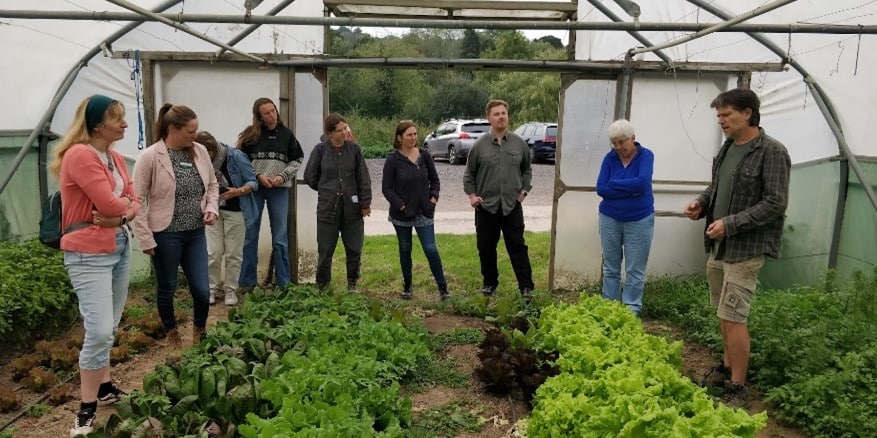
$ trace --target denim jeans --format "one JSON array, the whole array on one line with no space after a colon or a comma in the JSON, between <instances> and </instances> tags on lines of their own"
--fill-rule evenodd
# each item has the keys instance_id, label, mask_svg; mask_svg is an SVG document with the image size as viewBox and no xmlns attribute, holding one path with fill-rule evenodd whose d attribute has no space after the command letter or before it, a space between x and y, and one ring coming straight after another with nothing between
<instances>
[{"instance_id":1,"label":"denim jeans","mask_svg":"<svg viewBox=\"0 0 877 438\"><path fill-rule=\"evenodd\" d=\"M241 270L242 256L242 251L246 226L243 214L238 211L232 211L220 210L216 223L206 227L207 239L209 283L211 290L216 296L220 296L219 284L223 283L225 294L234 293L238 288L238 282ZM225 267L225 277L224 282L221 277L223 266Z\"/></svg>"},{"instance_id":2,"label":"denim jeans","mask_svg":"<svg viewBox=\"0 0 877 438\"><path fill-rule=\"evenodd\" d=\"M272 239L272 248L276 286L285 287L290 284L290 272L288 250L288 220L289 188L278 187L274 188L261 187L252 194L256 202L257 214L254 223L246 229L243 253L243 259L239 281L240 286L254 286L257 282L258 254L258 244L264 206L267 203Z\"/></svg>"},{"instance_id":3,"label":"denim jeans","mask_svg":"<svg viewBox=\"0 0 877 438\"><path fill-rule=\"evenodd\" d=\"M120 229L116 236L116 248L113 253L103 254L96 254L68 251L64 251L64 263L73 287L77 295L85 332L83 344L79 358L80 369L97 370L110 365L110 350L114 342L114 333L120 321L127 296L130 277L130 265L131 251L130 240L126 231Z\"/></svg>"},{"instance_id":4,"label":"denim jeans","mask_svg":"<svg viewBox=\"0 0 877 438\"><path fill-rule=\"evenodd\" d=\"M429 263L431 271L436 282L439 287L446 285L442 264L436 243L434 228L433 224L428 226L416 227L416 231L425 255ZM398 241L400 260L404 283L410 286L412 279L412 261L411 256L413 244L412 237L412 227L394 225Z\"/></svg>"},{"instance_id":5,"label":"denim jeans","mask_svg":"<svg viewBox=\"0 0 877 438\"><path fill-rule=\"evenodd\" d=\"M654 214L636 221L619 221L600 213L599 218L600 239L603 252L603 281L602 296L606 299L620 301L631 309L633 313L638 315L641 309L645 274L654 230ZM622 258L624 259L626 276L622 291L621 280L621 266Z\"/></svg>"},{"instance_id":6,"label":"denim jeans","mask_svg":"<svg viewBox=\"0 0 877 438\"><path fill-rule=\"evenodd\" d=\"M152 260L155 272L157 285L157 296L156 301L159 314L165 328L170 329L176 328L177 324L174 312L174 297L177 287L178 267L182 267L183 271L186 276L190 293L193 299L194 309L193 323L197 327L205 327L209 309L209 287L207 261L207 249L205 233L205 227L193 230L173 232L160 232L154 233L154 239L157 245Z\"/></svg>"}]
</instances>

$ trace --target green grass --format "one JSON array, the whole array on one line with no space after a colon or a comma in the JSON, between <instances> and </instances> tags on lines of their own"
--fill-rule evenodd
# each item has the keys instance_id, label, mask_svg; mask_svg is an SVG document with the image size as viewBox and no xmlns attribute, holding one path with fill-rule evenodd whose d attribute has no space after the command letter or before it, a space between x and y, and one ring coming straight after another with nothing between
<instances>
[{"instance_id":1,"label":"green grass","mask_svg":"<svg viewBox=\"0 0 877 438\"><path fill-rule=\"evenodd\" d=\"M484 338L484 334L482 330L470 327L461 327L447 332L441 333L435 336L437 341L440 346L445 347L451 345L459 345L478 344L482 342Z\"/></svg>"},{"instance_id":2,"label":"green grass","mask_svg":"<svg viewBox=\"0 0 877 438\"><path fill-rule=\"evenodd\" d=\"M459 365L458 360L442 351L436 351L433 355L426 359L419 361L412 375L403 382L404 387L409 391L416 393L425 391L438 386L442 386L452 388L463 388L469 385L469 376L457 370Z\"/></svg>"},{"instance_id":3,"label":"green grass","mask_svg":"<svg viewBox=\"0 0 877 438\"><path fill-rule=\"evenodd\" d=\"M445 276L452 296L465 300L470 297L480 297L482 282L475 235L438 234L436 238L443 264ZM363 251L359 288L375 295L396 298L402 289L402 280L398 254L397 238L393 235L366 236ZM548 285L548 264L550 248L550 234L546 232L525 232L525 238L528 246L534 282L537 290L546 290ZM414 301L435 301L438 296L437 288L419 242L415 238L412 252ZM498 246L499 295L518 295L518 287L504 244L501 240ZM346 270L344 250L340 241L333 260L332 286L340 291L346 286Z\"/></svg>"},{"instance_id":4,"label":"green grass","mask_svg":"<svg viewBox=\"0 0 877 438\"><path fill-rule=\"evenodd\" d=\"M414 438L439 437L454 437L463 432L476 432L480 430L485 420L471 409L464 403L456 402L438 407L421 413L415 417L409 435Z\"/></svg>"}]
</instances>

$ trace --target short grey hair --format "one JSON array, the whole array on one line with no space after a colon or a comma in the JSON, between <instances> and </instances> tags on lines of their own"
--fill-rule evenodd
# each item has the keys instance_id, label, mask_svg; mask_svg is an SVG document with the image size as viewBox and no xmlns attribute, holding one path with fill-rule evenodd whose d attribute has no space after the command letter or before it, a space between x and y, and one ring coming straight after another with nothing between
<instances>
[{"instance_id":1,"label":"short grey hair","mask_svg":"<svg viewBox=\"0 0 877 438\"><path fill-rule=\"evenodd\" d=\"M625 119L619 119L610 124L608 128L608 135L610 142L614 139L625 138L630 138L635 135L634 128L632 123Z\"/></svg>"}]
</instances>

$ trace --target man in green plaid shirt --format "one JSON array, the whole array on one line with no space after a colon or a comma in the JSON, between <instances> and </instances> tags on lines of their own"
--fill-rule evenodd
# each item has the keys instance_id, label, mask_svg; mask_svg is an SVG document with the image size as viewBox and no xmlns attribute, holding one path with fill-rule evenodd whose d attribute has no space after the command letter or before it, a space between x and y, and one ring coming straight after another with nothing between
<instances>
[{"instance_id":1,"label":"man in green plaid shirt","mask_svg":"<svg viewBox=\"0 0 877 438\"><path fill-rule=\"evenodd\" d=\"M716 109L718 120L726 139L713 162L711 184L699 197L687 205L684 212L693 221L706 216L705 249L709 255L706 269L711 295L711 304L717 308L724 348L723 364L717 370L729 377L725 388L731 393L738 393L744 388L750 353L750 340L747 323L751 298L755 290L758 274L767 256L778 257L781 244L784 216L787 206L791 162L787 150L780 142L766 134L760 126L759 99L755 93L747 89L735 89L719 94L710 105Z\"/></svg>"}]
</instances>

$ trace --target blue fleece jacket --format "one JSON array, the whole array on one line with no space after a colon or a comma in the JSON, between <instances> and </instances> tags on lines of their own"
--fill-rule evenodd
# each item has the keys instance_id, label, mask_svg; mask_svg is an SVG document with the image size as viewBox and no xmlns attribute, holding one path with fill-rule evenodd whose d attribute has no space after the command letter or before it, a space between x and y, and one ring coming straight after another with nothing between
<instances>
[{"instance_id":1,"label":"blue fleece jacket","mask_svg":"<svg viewBox=\"0 0 877 438\"><path fill-rule=\"evenodd\" d=\"M637 152L627 167L623 165L616 151L612 150L604 157L597 182L597 194L603 198L599 206L600 212L618 221L634 221L642 219L654 213L654 197L652 189L652 181L654 162L654 154L649 150L636 141Z\"/></svg>"}]
</instances>

